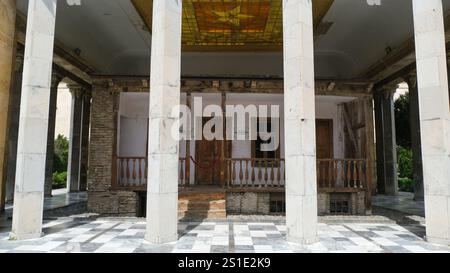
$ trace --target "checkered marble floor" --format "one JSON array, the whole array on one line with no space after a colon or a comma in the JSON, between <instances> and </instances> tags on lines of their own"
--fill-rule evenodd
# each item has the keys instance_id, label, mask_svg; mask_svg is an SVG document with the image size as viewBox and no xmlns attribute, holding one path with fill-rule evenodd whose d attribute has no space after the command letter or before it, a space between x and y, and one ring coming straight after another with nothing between
<instances>
[{"instance_id":1,"label":"checkered marble floor","mask_svg":"<svg viewBox=\"0 0 450 273\"><path fill-rule=\"evenodd\" d=\"M0 233L0 253L34 252L65 253L93 252L98 253L156 253L270 253L315 252L431 252L450 252L450 247L446 247L427 243L404 227L394 224L360 223L336 224L319 224L319 242L312 245L304 246L288 243L285 238L286 228L282 222L241 222L235 221L213 222L192 222L180 223L179 228L180 239L176 243L161 245L153 245L144 241L145 223L140 220L122 220L100 219L91 221L55 220L45 224L44 231L46 235L40 239L24 241L9 241L7 232Z\"/></svg>"},{"instance_id":2,"label":"checkered marble floor","mask_svg":"<svg viewBox=\"0 0 450 273\"><path fill-rule=\"evenodd\" d=\"M425 216L424 207L424 201L414 201L414 193L403 192L399 192L398 196L377 195L372 197L372 205L377 206L384 208L398 211L404 213L414 215L418 215L423 217Z\"/></svg>"}]
</instances>

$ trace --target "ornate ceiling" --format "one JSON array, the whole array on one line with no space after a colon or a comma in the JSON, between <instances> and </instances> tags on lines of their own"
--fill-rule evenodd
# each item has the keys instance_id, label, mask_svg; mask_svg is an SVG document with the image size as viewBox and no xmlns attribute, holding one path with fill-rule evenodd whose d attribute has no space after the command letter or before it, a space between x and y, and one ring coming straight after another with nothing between
<instances>
[{"instance_id":1,"label":"ornate ceiling","mask_svg":"<svg viewBox=\"0 0 450 273\"><path fill-rule=\"evenodd\" d=\"M280 50L282 46L282 0L183 0L183 17L182 36L183 49L186 51L205 51L212 50L216 51L245 50ZM148 29L151 30L151 19L152 0L131 0L139 13L144 20ZM334 0L314 0L314 21L316 28L331 6Z\"/></svg>"}]
</instances>

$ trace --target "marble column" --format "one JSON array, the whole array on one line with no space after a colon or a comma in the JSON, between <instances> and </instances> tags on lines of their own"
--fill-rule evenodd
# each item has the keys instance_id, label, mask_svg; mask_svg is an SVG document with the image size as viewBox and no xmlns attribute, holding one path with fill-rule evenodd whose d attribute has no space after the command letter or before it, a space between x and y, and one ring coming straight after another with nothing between
<instances>
[{"instance_id":1,"label":"marble column","mask_svg":"<svg viewBox=\"0 0 450 273\"><path fill-rule=\"evenodd\" d=\"M395 124L394 99L394 94L398 86L394 86L385 86L375 91L375 117L376 121L377 149L377 183L378 193L389 195L398 195L397 162L396 141Z\"/></svg>"},{"instance_id":2,"label":"marble column","mask_svg":"<svg viewBox=\"0 0 450 273\"><path fill-rule=\"evenodd\" d=\"M52 75L51 85L50 92L50 102L48 122L47 148L46 163L45 183L44 190L44 194L47 198L52 196L53 173L54 153L55 131L56 120L57 100L58 86L62 79L62 78L57 72L53 72Z\"/></svg>"},{"instance_id":3,"label":"marble column","mask_svg":"<svg viewBox=\"0 0 450 273\"><path fill-rule=\"evenodd\" d=\"M382 194L386 193L385 186L386 182L385 175L384 152L384 145L383 122L383 95L382 90L374 90L374 107L375 121L376 143L376 154L377 184L377 193Z\"/></svg>"},{"instance_id":4,"label":"marble column","mask_svg":"<svg viewBox=\"0 0 450 273\"><path fill-rule=\"evenodd\" d=\"M9 121L8 144L8 161L7 166L6 189L6 201L12 201L14 196L14 190L16 169L17 153L18 137L19 125L22 84L23 65L24 57L22 52L16 52L16 59L14 77L14 81L12 85L11 99L11 103L9 111Z\"/></svg>"},{"instance_id":5,"label":"marble column","mask_svg":"<svg viewBox=\"0 0 450 273\"><path fill-rule=\"evenodd\" d=\"M442 0L413 0L413 10L416 56L421 137L423 174L425 193L426 236L428 241L450 245L450 117L446 51L445 36Z\"/></svg>"},{"instance_id":6,"label":"marble column","mask_svg":"<svg viewBox=\"0 0 450 273\"><path fill-rule=\"evenodd\" d=\"M73 84L68 85L68 86L72 96L71 114L70 123L69 149L68 156L68 165L67 184L67 188L69 192L76 192L80 191L80 166L81 144L82 113L83 103L83 87L79 85Z\"/></svg>"},{"instance_id":7,"label":"marble column","mask_svg":"<svg viewBox=\"0 0 450 273\"><path fill-rule=\"evenodd\" d=\"M14 240L30 239L40 237L42 233L43 207L45 172L49 107L55 23L57 0L29 0L28 5L27 28L26 36L21 108L20 117L15 191L12 227L10 238Z\"/></svg>"},{"instance_id":8,"label":"marble column","mask_svg":"<svg viewBox=\"0 0 450 273\"><path fill-rule=\"evenodd\" d=\"M284 53L284 94L285 116L286 198L286 214L287 236L288 241L303 244L309 244L317 241L317 223L318 219L316 175L315 100L314 53L312 0L291 1L283 0Z\"/></svg>"},{"instance_id":9,"label":"marble column","mask_svg":"<svg viewBox=\"0 0 450 273\"><path fill-rule=\"evenodd\" d=\"M159 244L177 241L178 207L178 184L179 136L172 134L179 134L178 130L172 131L172 126L179 122L179 114L181 75L181 32L182 0L153 0L153 24L151 62L149 132L148 156L149 168L147 199L147 228L145 237L148 242Z\"/></svg>"},{"instance_id":10,"label":"marble column","mask_svg":"<svg viewBox=\"0 0 450 273\"><path fill-rule=\"evenodd\" d=\"M385 178L385 194L394 196L398 194L398 185L397 162L397 152L396 137L395 122L394 99L394 94L398 87L397 85L393 86L387 86L383 91L382 99L383 133L384 162Z\"/></svg>"},{"instance_id":11,"label":"marble column","mask_svg":"<svg viewBox=\"0 0 450 273\"><path fill-rule=\"evenodd\" d=\"M422 153L421 149L420 128L419 102L417 86L417 81L416 72L414 72L404 77L404 79L408 85L409 91L409 96L410 106L409 108L410 114L409 118L410 122L411 142L411 146L413 157L413 169L414 191L414 200L419 201L423 201L424 199L423 169L422 164Z\"/></svg>"},{"instance_id":12,"label":"marble column","mask_svg":"<svg viewBox=\"0 0 450 273\"><path fill-rule=\"evenodd\" d=\"M6 148L8 132L8 112L10 100L11 81L12 77L14 60L15 27L16 7L16 0L5 0L0 2L0 114L1 112L0 119L0 212L4 209L5 194L6 186L6 175L7 169Z\"/></svg>"},{"instance_id":13,"label":"marble column","mask_svg":"<svg viewBox=\"0 0 450 273\"><path fill-rule=\"evenodd\" d=\"M91 101L92 96L91 94L91 90L86 90L82 99L83 104L82 105L82 115L81 138L80 162L80 191L87 191L87 176L88 168L89 146L90 123Z\"/></svg>"}]
</instances>

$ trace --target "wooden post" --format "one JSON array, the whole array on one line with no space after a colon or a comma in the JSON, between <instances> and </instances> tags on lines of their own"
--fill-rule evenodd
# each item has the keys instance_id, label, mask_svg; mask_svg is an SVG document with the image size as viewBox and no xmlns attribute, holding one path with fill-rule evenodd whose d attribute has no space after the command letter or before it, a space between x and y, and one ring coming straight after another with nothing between
<instances>
[{"instance_id":1,"label":"wooden post","mask_svg":"<svg viewBox=\"0 0 450 273\"><path fill-rule=\"evenodd\" d=\"M186 181L185 186L188 187L190 186L190 180L191 166L190 161L191 163L191 152L190 148L191 144L190 138L192 137L191 127L192 128L191 124L189 124L190 128L188 131L189 131L189 135L190 134L186 140L186 162L185 160L186 168ZM186 104L189 109L191 109L191 101L192 97L190 92L187 92L187 100Z\"/></svg>"},{"instance_id":2,"label":"wooden post","mask_svg":"<svg viewBox=\"0 0 450 273\"><path fill-rule=\"evenodd\" d=\"M220 168L220 182L223 187L227 186L226 185L225 176L225 169L226 165L225 161L225 157L226 129L226 113L225 109L226 105L226 93L222 91L221 97L222 117L223 136L223 140L221 142L221 158L220 163L221 161Z\"/></svg>"},{"instance_id":3,"label":"wooden post","mask_svg":"<svg viewBox=\"0 0 450 273\"><path fill-rule=\"evenodd\" d=\"M375 144L374 135L374 110L373 101L371 97L365 101L364 106L365 125L366 143L366 156L367 160L366 167L366 202L366 211L371 214L372 206L372 202L371 198L373 193L376 189L373 184L375 173L375 164L374 166L375 158L375 153L374 149Z\"/></svg>"},{"instance_id":4,"label":"wooden post","mask_svg":"<svg viewBox=\"0 0 450 273\"><path fill-rule=\"evenodd\" d=\"M109 82L108 90L112 93L114 102L113 104L114 122L114 128L113 149L112 176L112 180L111 185L113 189L117 189L119 187L118 178L117 162L118 158L117 144L119 131L118 133L119 110L120 92L115 92L114 87L113 88Z\"/></svg>"}]
</instances>

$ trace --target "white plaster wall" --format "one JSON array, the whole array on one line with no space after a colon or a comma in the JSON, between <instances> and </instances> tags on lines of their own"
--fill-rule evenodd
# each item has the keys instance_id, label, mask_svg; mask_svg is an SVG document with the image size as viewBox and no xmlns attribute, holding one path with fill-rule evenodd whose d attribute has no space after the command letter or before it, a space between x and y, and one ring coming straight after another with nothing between
<instances>
[{"instance_id":1,"label":"white plaster wall","mask_svg":"<svg viewBox=\"0 0 450 273\"><path fill-rule=\"evenodd\" d=\"M70 120L71 108L72 96L68 88L66 83L62 83L58 86L57 105L56 119L55 128L55 139L60 134L66 136L64 137L69 137L70 131Z\"/></svg>"}]
</instances>

